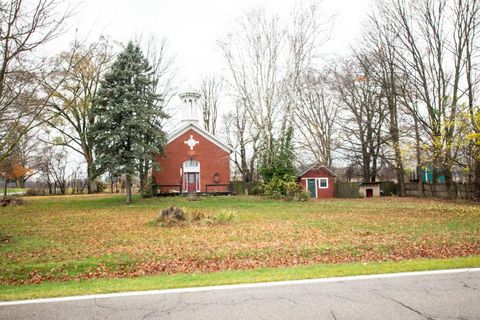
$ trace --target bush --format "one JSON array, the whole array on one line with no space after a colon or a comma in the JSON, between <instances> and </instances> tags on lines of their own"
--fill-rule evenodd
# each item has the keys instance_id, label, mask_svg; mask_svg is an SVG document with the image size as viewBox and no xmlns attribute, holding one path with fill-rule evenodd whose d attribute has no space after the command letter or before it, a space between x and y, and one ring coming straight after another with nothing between
<instances>
[{"instance_id":1,"label":"bush","mask_svg":"<svg viewBox=\"0 0 480 320\"><path fill-rule=\"evenodd\" d=\"M224 224L232 222L236 219L237 216L235 212L228 210L221 210L220 212L213 214L205 214L204 212L197 210L193 210L188 212L184 209L173 206L172 207L166 208L162 210L157 218L153 222L154 226L155 225L166 227L177 226L183 226L194 223L204 224L209 225Z\"/></svg>"},{"instance_id":2,"label":"bush","mask_svg":"<svg viewBox=\"0 0 480 320\"><path fill-rule=\"evenodd\" d=\"M302 188L301 188L302 190L295 196L294 200L302 202L305 202L310 200L310 193L304 189Z\"/></svg>"},{"instance_id":3,"label":"bush","mask_svg":"<svg viewBox=\"0 0 480 320\"><path fill-rule=\"evenodd\" d=\"M21 198L17 197L2 197L4 198L0 198L0 206L3 207L17 205L23 205L24 203L24 202Z\"/></svg>"},{"instance_id":4,"label":"bush","mask_svg":"<svg viewBox=\"0 0 480 320\"><path fill-rule=\"evenodd\" d=\"M230 210L225 210L225 209L213 215L210 219L212 223L210 224L226 224L232 222L236 219L237 216L235 212Z\"/></svg>"},{"instance_id":5,"label":"bush","mask_svg":"<svg viewBox=\"0 0 480 320\"><path fill-rule=\"evenodd\" d=\"M156 224L164 226L170 226L177 225L186 220L186 214L184 210L180 208L174 206L170 206L172 207L162 209L159 215L155 221L155 225Z\"/></svg>"},{"instance_id":6,"label":"bush","mask_svg":"<svg viewBox=\"0 0 480 320\"><path fill-rule=\"evenodd\" d=\"M187 215L187 219L190 221L200 221L204 219L205 219L206 215L202 212L197 210L194 210L194 211L190 213Z\"/></svg>"},{"instance_id":7,"label":"bush","mask_svg":"<svg viewBox=\"0 0 480 320\"><path fill-rule=\"evenodd\" d=\"M94 192L101 193L107 190L109 186L108 185L106 182L99 180L95 180L93 184L96 185L96 189L93 190L97 190Z\"/></svg>"},{"instance_id":8,"label":"bush","mask_svg":"<svg viewBox=\"0 0 480 320\"><path fill-rule=\"evenodd\" d=\"M43 188L33 187L32 188L28 188L25 193L25 196L46 196L47 194L47 190Z\"/></svg>"},{"instance_id":9,"label":"bush","mask_svg":"<svg viewBox=\"0 0 480 320\"><path fill-rule=\"evenodd\" d=\"M270 180L262 185L263 196L264 195L272 199L276 199L277 200L281 199L288 200L307 201L309 199L309 195L300 184L297 183L295 176L291 175L284 175L280 177L278 176L273 176Z\"/></svg>"}]
</instances>

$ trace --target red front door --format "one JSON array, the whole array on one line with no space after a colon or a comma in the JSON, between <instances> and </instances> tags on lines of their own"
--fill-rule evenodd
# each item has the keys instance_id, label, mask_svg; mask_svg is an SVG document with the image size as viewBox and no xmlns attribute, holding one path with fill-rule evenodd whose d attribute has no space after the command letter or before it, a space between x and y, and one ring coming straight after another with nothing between
<instances>
[{"instance_id":1,"label":"red front door","mask_svg":"<svg viewBox=\"0 0 480 320\"><path fill-rule=\"evenodd\" d=\"M187 183L187 191L188 193L197 192L198 180L198 173L186 173Z\"/></svg>"},{"instance_id":2,"label":"red front door","mask_svg":"<svg viewBox=\"0 0 480 320\"><path fill-rule=\"evenodd\" d=\"M367 198L372 197L373 197L373 189L366 189L366 196Z\"/></svg>"}]
</instances>

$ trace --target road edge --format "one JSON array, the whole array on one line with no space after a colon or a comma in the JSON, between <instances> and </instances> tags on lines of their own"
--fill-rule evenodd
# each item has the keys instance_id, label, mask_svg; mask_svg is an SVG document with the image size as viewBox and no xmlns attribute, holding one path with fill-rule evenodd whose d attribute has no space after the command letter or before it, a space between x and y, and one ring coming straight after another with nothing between
<instances>
[{"instance_id":1,"label":"road edge","mask_svg":"<svg viewBox=\"0 0 480 320\"><path fill-rule=\"evenodd\" d=\"M378 274L334 277L297 280L276 281L270 282L247 283L239 284L181 288L169 289L138 291L131 291L112 293L71 296L51 298L44 298L24 300L4 301L0 301L0 306L7 306L44 303L73 301L122 297L128 297L150 295L159 295L181 293L201 292L208 291L225 290L269 287L293 285L312 284L360 280L379 279L421 276L429 275L448 274L476 272L480 272L480 268L462 268L460 269L450 269L426 271L420 271Z\"/></svg>"}]
</instances>

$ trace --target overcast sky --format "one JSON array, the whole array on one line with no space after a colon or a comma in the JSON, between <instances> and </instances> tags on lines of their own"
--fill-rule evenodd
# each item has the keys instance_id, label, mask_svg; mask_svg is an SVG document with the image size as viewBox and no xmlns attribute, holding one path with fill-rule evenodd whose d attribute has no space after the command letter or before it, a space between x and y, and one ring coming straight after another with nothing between
<instances>
[{"instance_id":1,"label":"overcast sky","mask_svg":"<svg viewBox=\"0 0 480 320\"><path fill-rule=\"evenodd\" d=\"M185 87L198 85L202 76L214 72L219 72L221 67L221 57L216 42L233 28L236 19L246 10L257 7L263 7L280 15L287 15L298 0L159 0L73 0L69 3L75 8L76 14L71 22L72 26L64 41L71 39L77 27L81 36L96 39L101 34L107 35L117 41L125 43L140 34L157 36L159 38L166 37L169 45L170 52L176 56L176 65L179 70L179 80L185 83ZM372 0L324 0L322 4L326 16L335 15L334 29L331 40L323 46L324 53L341 53L348 49L348 45L352 43L359 35L361 23L365 18Z\"/></svg>"},{"instance_id":2,"label":"overcast sky","mask_svg":"<svg viewBox=\"0 0 480 320\"><path fill-rule=\"evenodd\" d=\"M223 37L234 28L237 19L246 11L253 8L263 8L284 18L288 17L294 6L299 4L302 0L141 0L65 0L75 13L69 22L69 28L66 34L52 44L52 49L57 51L61 47L66 48L75 37L89 41L96 41L100 35L105 35L115 41L126 43L139 35L154 36L160 39L166 37L169 54L175 55L176 78L179 91L198 87L202 78L207 75L221 74L225 65L216 41ZM366 18L373 0L323 0L320 4L325 19L334 16L331 38L321 49L321 55L344 54L360 35L361 26ZM182 110L180 99L172 99L170 106L173 110ZM221 100L221 112L230 109L228 98ZM168 123L175 126L182 113L178 113ZM304 1L307 5L310 0Z\"/></svg>"},{"instance_id":3,"label":"overcast sky","mask_svg":"<svg viewBox=\"0 0 480 320\"><path fill-rule=\"evenodd\" d=\"M175 56L175 65L178 70L177 79L180 91L197 87L203 76L215 73L221 74L224 63L216 42L234 28L235 20L249 9L262 7L285 18L299 0L102 0L64 0L75 11L75 15L70 19L67 33L50 45L47 50L53 53L68 48L70 42L77 36L88 41L96 41L100 35L105 35L115 41L125 43L139 35L154 36L160 39L166 37L170 53ZM366 18L373 0L324 0L321 5L325 18L334 16L334 23L330 40L321 49L323 55L344 54L360 35L361 25ZM170 131L180 118L179 114L169 122L165 130ZM229 108L227 99L222 99L220 113ZM172 102L174 108L182 110L180 99Z\"/></svg>"}]
</instances>

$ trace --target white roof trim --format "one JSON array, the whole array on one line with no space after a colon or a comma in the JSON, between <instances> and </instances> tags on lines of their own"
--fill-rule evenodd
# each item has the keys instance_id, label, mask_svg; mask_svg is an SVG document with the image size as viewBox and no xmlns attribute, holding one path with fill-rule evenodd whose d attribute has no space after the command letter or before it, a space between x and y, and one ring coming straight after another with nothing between
<instances>
[{"instance_id":1,"label":"white roof trim","mask_svg":"<svg viewBox=\"0 0 480 320\"><path fill-rule=\"evenodd\" d=\"M324 165L320 165L317 163L315 164L314 164L308 168L300 174L297 176L300 177L302 176L311 170L316 168L320 169L324 169L325 170L333 176L336 177L338 176L332 171L325 166Z\"/></svg>"},{"instance_id":2,"label":"white roof trim","mask_svg":"<svg viewBox=\"0 0 480 320\"><path fill-rule=\"evenodd\" d=\"M177 131L169 135L168 139L167 144L171 143L173 141L189 130L192 129L198 133L206 139L210 141L222 149L229 153L233 152L233 148L232 148L222 141L207 131L203 129L197 125L193 123L190 123L185 126Z\"/></svg>"}]
</instances>

